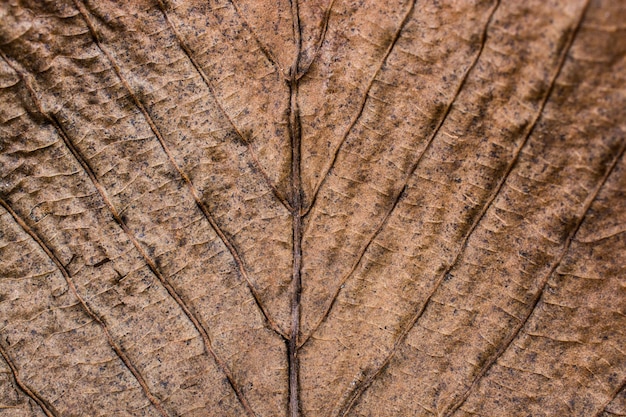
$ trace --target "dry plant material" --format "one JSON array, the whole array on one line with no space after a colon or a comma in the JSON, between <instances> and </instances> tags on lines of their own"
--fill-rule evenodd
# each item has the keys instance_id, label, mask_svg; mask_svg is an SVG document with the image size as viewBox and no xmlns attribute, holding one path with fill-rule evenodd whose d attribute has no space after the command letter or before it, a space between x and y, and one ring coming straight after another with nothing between
<instances>
[{"instance_id":1,"label":"dry plant material","mask_svg":"<svg viewBox=\"0 0 626 417\"><path fill-rule=\"evenodd\" d=\"M0 416L262 416L266 417L421 416L622 416L626 414L626 2L609 0L356 1L352 0L0 0Z\"/></svg>"}]
</instances>

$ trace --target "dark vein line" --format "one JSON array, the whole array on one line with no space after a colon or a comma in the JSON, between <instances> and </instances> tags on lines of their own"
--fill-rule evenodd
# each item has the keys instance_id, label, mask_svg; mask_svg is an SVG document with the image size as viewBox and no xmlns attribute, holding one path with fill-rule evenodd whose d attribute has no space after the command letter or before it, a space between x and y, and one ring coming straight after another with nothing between
<instances>
[{"instance_id":1,"label":"dark vein line","mask_svg":"<svg viewBox=\"0 0 626 417\"><path fill-rule=\"evenodd\" d=\"M322 22L322 29L317 43L315 52L306 67L297 74L296 79L299 80L307 74L314 62L318 57L319 55L326 36L329 22L331 11L334 4L335 0L330 0L327 8L324 14Z\"/></svg>"},{"instance_id":2,"label":"dark vein line","mask_svg":"<svg viewBox=\"0 0 626 417\"><path fill-rule=\"evenodd\" d=\"M211 82L199 63L195 58L193 53L189 46L184 42L182 37L171 20L164 4L162 0L156 0L166 21L174 34L181 48L200 76L211 94L219 110L224 116L242 142L246 144L255 168L262 176L266 184L271 190L274 195L289 212L293 211L292 207L286 199L278 190L260 164L253 149L250 141L247 137L243 135L229 115L218 100L216 92Z\"/></svg>"},{"instance_id":3,"label":"dark vein line","mask_svg":"<svg viewBox=\"0 0 626 417\"><path fill-rule=\"evenodd\" d=\"M363 393L372 383L376 378L382 372L405 339L409 332L419 320L430 303L436 291L440 286L446 276L458 261L466 248L469 238L489 209L509 176L519 157L523 148L534 130L538 122L548 100L554 88L557 79L565 63L567 56L580 27L588 5L590 0L588 0L583 8L574 28L562 52L556 68L551 80L548 88L541 101L538 112L517 149L504 174L500 181L490 196L480 213L475 219L469 230L465 235L457 252L452 262L440 275L436 281L434 286L422 306L416 313L403 330L386 358L376 372L366 379L361 385L356 388L352 397L343 411L340 415L345 416ZM486 39L484 39L482 44L486 43Z\"/></svg>"},{"instance_id":4,"label":"dark vein line","mask_svg":"<svg viewBox=\"0 0 626 417\"><path fill-rule=\"evenodd\" d=\"M294 209L292 213L292 241L293 267L291 287L291 324L290 335L287 345L289 377L289 417L300 417L299 376L299 362L297 341L300 329L301 306L300 308L302 286L301 277L302 255L302 231L303 221L302 212L301 159L301 124L298 103L298 91L299 85L297 74L302 44L302 38L298 4L298 0L290 0L292 13L294 37L296 41L297 49L294 61L290 70L290 78L289 89L290 93L289 126L292 153L291 168L291 176L292 198Z\"/></svg>"},{"instance_id":5,"label":"dark vein line","mask_svg":"<svg viewBox=\"0 0 626 417\"><path fill-rule=\"evenodd\" d=\"M196 203L219 237L230 252L238 267L240 272L246 281L256 302L268 323L272 323L265 314L244 268L242 261L234 247L218 226L206 207L200 199L191 181L178 166L170 153L160 132L151 117L142 103L132 90L130 86L121 73L120 69L108 52L103 48L102 43L84 7L78 0L73 0L88 27L98 47L106 57L112 66L118 77L141 112L160 143L164 152L187 186L194 198ZM109 202L111 209L119 223L135 241L138 249L142 253L147 262L179 306L180 306L202 336L205 347L227 379L237 398L248 415L252 417L256 416L241 389L236 383L231 371L226 364L214 351L209 333L167 279L161 274L156 265L148 256L140 245L132 232L121 219L111 202Z\"/></svg>"},{"instance_id":6,"label":"dark vein line","mask_svg":"<svg viewBox=\"0 0 626 417\"><path fill-rule=\"evenodd\" d=\"M228 250L236 263L239 274L244 278L256 304L261 312L268 327L281 337L287 338L272 319L269 313L265 308L255 287L250 279L241 257L231 240L225 235L208 209L200 197L195 187L188 176L177 164L165 142L163 136L146 108L134 92L129 84L122 74L120 68L113 58L103 46L95 28L88 16L88 12L79 0L74 0L75 5L79 10L89 29L94 39L96 44L106 57L135 104L139 109L143 115L151 130L159 142L168 159L181 178L186 185L194 199L197 206Z\"/></svg>"},{"instance_id":7,"label":"dark vein line","mask_svg":"<svg viewBox=\"0 0 626 417\"><path fill-rule=\"evenodd\" d=\"M67 269L48 246L44 242L10 206L4 199L0 198L0 205L6 209L25 232L33 238L47 255L55 264L64 277L68 285L80 303L82 307L89 316L101 326L109 344L124 364L131 372L142 388L146 396L162 416L168 415L158 399L152 394L147 385L145 380L137 369L132 363L122 348L118 346L113 337L112 337L106 324L88 305L85 300L81 297ZM7 65L15 71L25 86L35 106L40 114L58 129L63 140L67 143L67 138L55 119L44 112L34 90L32 89L23 72L10 62L4 52L0 51L0 55ZM70 150L74 153L75 149L71 146Z\"/></svg>"},{"instance_id":8,"label":"dark vein line","mask_svg":"<svg viewBox=\"0 0 626 417\"><path fill-rule=\"evenodd\" d=\"M45 112L41 106L35 92L29 84L23 74L14 67L24 82L38 111L55 127L63 141L88 176L109 210L113 218L123 230L143 258L150 270L157 278L194 326L201 336L206 350L214 360L217 366L226 377L235 394L250 417L255 417L240 390L235 384L231 371L223 361L214 352L209 334L199 320L169 281L160 271L153 260L147 254L134 234L122 219L120 214L108 197L107 192L98 180L92 168L71 141L67 133L55 116ZM59 261L59 266L64 267Z\"/></svg>"},{"instance_id":9,"label":"dark vein line","mask_svg":"<svg viewBox=\"0 0 626 417\"><path fill-rule=\"evenodd\" d=\"M594 417L601 417L611 403L619 396L622 391L622 390L626 389L626 379L624 379L611 396L610 398Z\"/></svg>"},{"instance_id":10,"label":"dark vein line","mask_svg":"<svg viewBox=\"0 0 626 417\"><path fill-rule=\"evenodd\" d=\"M339 143L335 148L333 155L330 160L330 162L324 170L322 178L316 186L311 197L308 207L304 208L303 216L307 215L313 206L320 189L327 179L337 159L339 152L350 132L362 115L371 89L377 76L378 76L388 57L395 46L405 25L408 22L416 4L416 0L411 0L411 4L403 18L398 28L381 61L379 66L371 78L360 103L358 111L345 131Z\"/></svg>"},{"instance_id":11,"label":"dark vein line","mask_svg":"<svg viewBox=\"0 0 626 417\"><path fill-rule=\"evenodd\" d=\"M494 355L490 359L481 369L470 385L456 403L451 404L448 411L443 415L446 417L450 416L461 407L481 379L491 368L509 347L525 325L535 310L544 292L546 286L549 279L564 259L569 249L572 240L582 224L592 204L611 173L624 153L626 146L626 139L622 144L617 154L606 171L603 177L594 190L587 199L583 208L583 213L569 234L565 243L563 250L550 269L540 282L540 289L531 301L530 308L524 318L520 322Z\"/></svg>"},{"instance_id":12,"label":"dark vein line","mask_svg":"<svg viewBox=\"0 0 626 417\"><path fill-rule=\"evenodd\" d=\"M262 42L250 23L249 23L240 9L237 4L236 0L230 0L236 12L240 17L244 23L243 25L248 28L253 37L261 50L268 60L280 71L283 76L287 75L285 71L281 66L279 62L273 55L270 49ZM161 4L162 0L156 0Z\"/></svg>"},{"instance_id":13,"label":"dark vein line","mask_svg":"<svg viewBox=\"0 0 626 417\"><path fill-rule=\"evenodd\" d=\"M302 247L302 217L299 210L293 212L292 219L293 259L291 310L291 326L290 335L288 343L290 400L290 413L291 417L299 417L298 394L298 373L299 363L297 355L298 348L297 342L300 326L300 304L302 284L301 279ZM299 161L300 133L297 127L292 135L293 140L292 151L292 160L294 161L292 171L300 170L294 167L299 166L298 159ZM294 186L294 204L297 209L301 207L301 188ZM292 120L299 124L299 118L297 114L297 106L292 105ZM291 101L297 100L297 86L292 86ZM295 183L300 181L292 181Z\"/></svg>"},{"instance_id":14,"label":"dark vein line","mask_svg":"<svg viewBox=\"0 0 626 417\"><path fill-rule=\"evenodd\" d=\"M98 316L88 305L79 293L68 271L59 259L36 232L17 214L3 198L0 198L0 204L13 218L16 222L41 248L54 263L63 276L67 284L83 309L91 319L100 325L110 346L139 383L145 395L163 417L168 416L159 399L150 391L145 380L139 371L133 364L122 348L116 343L103 319Z\"/></svg>"},{"instance_id":15,"label":"dark vein line","mask_svg":"<svg viewBox=\"0 0 626 417\"><path fill-rule=\"evenodd\" d=\"M329 315L341 289L341 287L352 275L356 270L368 248L383 229L395 208L406 193L407 185L410 179L413 175L426 152L429 148L446 120L452 108L465 84L470 73L477 63L482 53L486 42L487 32L491 21L501 0L496 0L494 6L491 10L481 36L480 46L473 61L463 75L455 93L430 137L424 149L413 164L409 170L409 174L406 176L402 187L396 196L393 203L368 241L363 247L352 267L340 282L325 312L316 324L302 341L300 345L303 346L309 340L311 336Z\"/></svg>"},{"instance_id":16,"label":"dark vein line","mask_svg":"<svg viewBox=\"0 0 626 417\"><path fill-rule=\"evenodd\" d=\"M11 372L12 378L16 386L27 396L40 407L44 414L48 417L57 417L58 415L51 405L47 404L47 401L42 398L40 394L37 393L27 386L20 378L16 365L12 361L8 354L0 343L0 356L2 356L9 367Z\"/></svg>"},{"instance_id":17,"label":"dark vein line","mask_svg":"<svg viewBox=\"0 0 626 417\"><path fill-rule=\"evenodd\" d=\"M343 285L353 274L361 262L367 250L384 227L390 216L406 192L406 187L403 187L396 197L392 205L372 235L363 247L357 258L348 272L344 276L344 277L337 286L332 298L324 313L308 333L307 335L303 336L299 344L299 348L302 348L310 339L315 332L328 317L334 306Z\"/></svg>"}]
</instances>

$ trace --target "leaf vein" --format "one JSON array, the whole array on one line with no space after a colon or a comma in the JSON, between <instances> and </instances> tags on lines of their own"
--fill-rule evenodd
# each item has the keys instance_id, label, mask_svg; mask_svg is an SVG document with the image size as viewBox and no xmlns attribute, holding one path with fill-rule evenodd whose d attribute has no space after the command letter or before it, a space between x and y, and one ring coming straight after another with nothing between
<instances>
[{"instance_id":1,"label":"leaf vein","mask_svg":"<svg viewBox=\"0 0 626 417\"><path fill-rule=\"evenodd\" d=\"M100 325L111 348L133 375L140 385L145 395L163 417L168 416L160 401L150 390L147 385L145 380L139 371L133 364L122 348L115 342L106 324L88 305L79 293L69 273L60 260L52 251L35 231L29 227L25 221L17 214L3 198L0 198L0 205L12 216L15 221L41 248L53 262L61 273L76 298L87 315ZM18 379L16 367L11 364L6 353L0 351L11 368L17 382ZM39 395L34 394L33 398L46 412L45 404ZM28 388L24 386L26 393Z\"/></svg>"},{"instance_id":2,"label":"leaf vein","mask_svg":"<svg viewBox=\"0 0 626 417\"><path fill-rule=\"evenodd\" d=\"M531 307L520 322L498 350L482 368L470 385L457 402L451 406L444 416L450 417L466 400L473 389L481 379L497 361L513 342L530 318L535 310L541 299L550 276L555 272L565 257L570 247L571 243L583 222L592 205L609 176L623 155L626 148L626 141L624 141L616 156L613 160L595 189L588 198L583 209L583 213L580 217L568 236L563 249L558 257L550 269L540 282L540 288L531 301ZM576 341L575 343L581 343Z\"/></svg>"},{"instance_id":3,"label":"leaf vein","mask_svg":"<svg viewBox=\"0 0 626 417\"><path fill-rule=\"evenodd\" d=\"M495 4L491 11L482 34L481 45L473 61L468 68L460 82L456 92L448 105L439 122L429 139L427 145L414 163L404 181L403 187L395 197L393 203L368 241L362 248L358 257L350 270L344 277L337 288L326 311L319 321L312 328L308 335L304 337L300 346L304 346L310 337L329 315L343 285L354 273L364 257L368 249L378 235L386 225L388 220L402 198L406 193L408 189L408 182L417 170L418 165L440 130L448 116L466 81L469 74L476 64L481 54L485 44L487 30L493 16L499 4L499 0ZM440 184L448 188L448 184ZM429 179L424 177L420 178Z\"/></svg>"},{"instance_id":4,"label":"leaf vein","mask_svg":"<svg viewBox=\"0 0 626 417\"><path fill-rule=\"evenodd\" d=\"M252 148L251 141L245 137L237 127L233 119L219 102L213 86L208 77L194 56L193 52L185 42L167 13L164 5L161 0L157 0L164 17L175 36L181 48L200 76L210 92L219 110L224 116L242 142L246 144L255 168L261 175L265 183L272 191L275 196L288 211L293 211L291 205L272 182L265 171L261 166L255 153ZM234 6L234 0L231 0ZM232 94L236 94L234 91Z\"/></svg>"},{"instance_id":5,"label":"leaf vein","mask_svg":"<svg viewBox=\"0 0 626 417\"><path fill-rule=\"evenodd\" d=\"M177 291L163 275L157 267L155 263L147 254L134 234L122 219L120 215L109 198L105 190L96 177L94 172L81 153L77 150L59 121L55 116L47 113L43 110L35 92L30 85L22 71L18 69L2 54L3 58L18 74L24 83L39 113L55 127L66 146L85 171L106 205L114 219L123 230L143 258L145 263L162 284L168 293L175 301L203 338L206 350L214 359L218 367L226 376L231 386L244 407L248 400L239 396L240 390L234 385L234 380L230 371L223 362L215 353L208 333L197 317L190 309ZM153 395L149 393L146 383L137 371L133 372L134 367L129 360L120 356L129 369L137 379L151 401L164 417L168 415ZM69 273L62 264L36 235L31 235L58 266L66 279L69 279ZM73 282L67 281L86 310L88 308L76 290ZM7 204L0 200L0 204L12 213L14 213ZM25 223L17 221L26 231L30 230ZM94 314L93 318L104 326L103 321ZM112 347L116 352L125 356L120 348ZM108 330L104 327L108 339L113 343ZM250 411L250 416L256 415ZM126 83L120 76L121 82ZM129 89L129 94L133 94Z\"/></svg>"},{"instance_id":6,"label":"leaf vein","mask_svg":"<svg viewBox=\"0 0 626 417\"><path fill-rule=\"evenodd\" d=\"M589 4L588 0L583 8L564 48L550 83L541 101L538 112L517 149L503 176L463 239L454 259L450 264L440 275L426 300L403 331L390 352L376 372L366 379L362 385L356 388L346 407L341 415L345 416L358 399L382 372L412 328L419 320L446 276L458 261L465 250L470 237L495 200L520 156L524 147L535 128L539 120L563 67L570 49L583 20L586 11ZM487 38L487 28L499 4L499 0L492 12L484 32L479 55L485 47ZM467 397L471 387L467 391L465 396L457 405L453 405L445 415L448 416L460 407ZM482 376L481 373L471 386ZM529 318L527 317L521 325Z\"/></svg>"},{"instance_id":7,"label":"leaf vein","mask_svg":"<svg viewBox=\"0 0 626 417\"><path fill-rule=\"evenodd\" d=\"M413 12L417 0L412 0L410 5L401 22L379 65L369 82L366 88L360 103L358 111L343 134L339 143L335 148L329 163L325 168L322 175L322 179L317 184L310 199L309 205L303 210L303 216L306 216L314 205L320 189L327 179L337 159L338 155L350 132L361 117L364 111L369 95L369 93L377 77L385 63L388 57L396 45L402 31Z\"/></svg>"},{"instance_id":8,"label":"leaf vein","mask_svg":"<svg viewBox=\"0 0 626 417\"><path fill-rule=\"evenodd\" d=\"M46 401L40 395L25 384L20 378L17 368L2 345L0 343L0 354L9 367L10 369L11 376L16 385L21 391L38 405L47 417L56 417L59 415L54 410L51 405L48 405ZM0 407L1 412L2 407Z\"/></svg>"}]
</instances>

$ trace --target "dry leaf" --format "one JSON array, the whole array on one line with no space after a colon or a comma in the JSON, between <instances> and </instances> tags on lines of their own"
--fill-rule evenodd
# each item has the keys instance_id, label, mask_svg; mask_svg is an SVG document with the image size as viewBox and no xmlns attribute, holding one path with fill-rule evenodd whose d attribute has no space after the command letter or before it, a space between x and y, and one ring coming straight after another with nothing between
<instances>
[{"instance_id":1,"label":"dry leaf","mask_svg":"<svg viewBox=\"0 0 626 417\"><path fill-rule=\"evenodd\" d=\"M621 416L626 410L626 2L606 0L452 1L260 0L2 0L0 12L0 416Z\"/></svg>"}]
</instances>

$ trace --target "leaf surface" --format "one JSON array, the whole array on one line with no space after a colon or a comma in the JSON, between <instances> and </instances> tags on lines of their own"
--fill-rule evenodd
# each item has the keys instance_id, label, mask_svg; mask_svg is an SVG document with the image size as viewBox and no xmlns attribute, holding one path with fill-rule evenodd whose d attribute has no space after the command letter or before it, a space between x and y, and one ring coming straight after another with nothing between
<instances>
[{"instance_id":1,"label":"leaf surface","mask_svg":"<svg viewBox=\"0 0 626 417\"><path fill-rule=\"evenodd\" d=\"M610 1L390 1L136 0L122 3L111 0L0 1L0 415L15 416L527 416L557 415L613 417L626 414L626 262L626 49L624 4Z\"/></svg>"}]
</instances>

